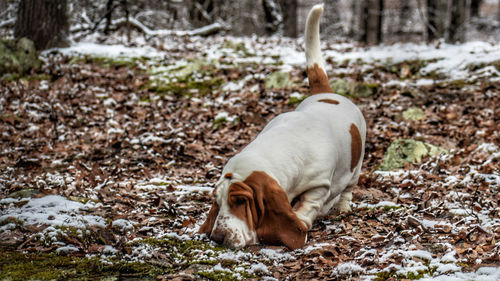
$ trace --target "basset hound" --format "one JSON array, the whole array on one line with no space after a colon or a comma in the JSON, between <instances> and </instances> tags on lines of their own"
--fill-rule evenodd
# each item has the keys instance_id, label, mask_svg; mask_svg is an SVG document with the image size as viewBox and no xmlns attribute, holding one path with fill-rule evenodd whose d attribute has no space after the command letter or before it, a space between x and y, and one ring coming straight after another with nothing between
<instances>
[{"instance_id":1,"label":"basset hound","mask_svg":"<svg viewBox=\"0 0 500 281\"><path fill-rule=\"evenodd\" d=\"M306 69L309 81L311 95L301 102L295 111L281 114L268 123L261 133L239 153L230 159L224 167L221 178L216 183L214 192L215 198L206 220L198 231L206 234L213 240L233 248L239 248L257 243L268 244L283 244L292 249L303 247L306 242L307 233L316 218L327 215L334 210L341 212L349 212L352 195L352 188L357 184L363 160L366 126L362 113L349 99L333 93L328 81L320 48L319 29L319 20L323 11L323 5L317 5L312 8L307 18L305 35Z\"/></svg>"}]
</instances>

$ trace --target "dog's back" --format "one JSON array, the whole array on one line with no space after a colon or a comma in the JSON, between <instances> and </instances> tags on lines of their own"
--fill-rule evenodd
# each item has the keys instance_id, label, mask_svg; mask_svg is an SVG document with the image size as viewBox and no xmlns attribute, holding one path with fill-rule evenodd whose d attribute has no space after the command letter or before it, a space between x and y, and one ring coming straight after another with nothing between
<instances>
[{"instance_id":1,"label":"dog's back","mask_svg":"<svg viewBox=\"0 0 500 281\"><path fill-rule=\"evenodd\" d=\"M228 162L223 172L230 171L244 178L256 170L264 170L271 176L275 178L288 195L290 200L308 188L324 185L329 186L333 184L345 186L351 177L354 171L353 162L359 167L364 149L366 126L362 113L349 99L333 93L330 87L321 54L319 38L319 19L323 10L322 5L317 5L311 11L308 17L306 28L306 55L307 63L306 67L312 94L302 102L295 111L282 114L273 119L253 141ZM345 153L352 150L353 125L356 127L355 137L361 138L357 154Z\"/></svg>"}]
</instances>

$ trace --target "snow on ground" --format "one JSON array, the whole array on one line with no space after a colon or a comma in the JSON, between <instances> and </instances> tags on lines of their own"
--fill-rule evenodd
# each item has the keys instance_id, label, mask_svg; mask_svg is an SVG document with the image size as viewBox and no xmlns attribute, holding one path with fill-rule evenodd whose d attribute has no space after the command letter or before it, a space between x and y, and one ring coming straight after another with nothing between
<instances>
[{"instance_id":1,"label":"snow on ground","mask_svg":"<svg viewBox=\"0 0 500 281\"><path fill-rule=\"evenodd\" d=\"M470 79L469 69L473 64L480 67L474 73L475 77L488 76L493 82L500 77L496 68L480 66L488 62L500 60L500 43L470 42L460 45L399 44L366 48L361 48L348 43L328 46L330 50L324 52L326 57L339 63L349 60L349 64L359 61L367 64L384 63L395 63L413 60L427 60L426 66L420 70L422 76L434 72L442 74L451 79ZM463 273L466 269L460 266L452 245L441 243L446 253L437 256L410 243L400 243L396 236L392 242L396 245L384 247L379 253L376 249L362 249L356 253L356 262L339 263L331 273L332 277L360 276L368 280L375 279L378 270L368 270L360 263L365 257L382 262L401 258L401 263L392 262L385 270L404 275L425 272L422 280L500 280L500 267L481 267L474 272ZM0 223L17 220L27 225L45 224L51 226L43 230L43 235L57 243L58 227L75 227L83 230L91 226L107 227L104 217L85 214L100 206L89 201L84 204L56 195L50 195L41 198L19 199L6 198L1 200ZM302 48L290 40L279 44L271 39L263 43L253 38L216 38L209 44L204 44L202 40L191 43L190 48L199 49L204 59L217 62L241 64L251 63L276 65L282 71L301 68L306 64ZM240 278L243 272L258 274L263 279L273 279L270 266L277 266L329 247L330 243L310 241L304 249L289 251L264 248L256 252L244 250L200 251L198 258L212 261L229 260L238 262L239 266L235 271L234 278ZM469 195L451 191L441 202L446 213L463 218L455 224L445 219L432 219L416 216L413 221L429 231L448 228L454 233L477 226L490 233L500 226L500 219L492 216L492 211L485 209L478 212L465 206L463 202ZM205 185L188 185L159 176L149 180L122 182L119 186L131 186L139 198L149 198L154 194L175 196L177 200L175 207L179 212L172 224L182 226L191 219L181 212L191 207L191 198L212 193L213 188ZM113 58L130 57L164 58L169 51L158 51L150 46L128 47L124 45L102 45L91 43L77 43L71 47L58 50L69 57L77 54ZM499 188L500 178L497 174L478 173L479 168L500 158L499 148L490 142L479 146L474 153L489 155L484 162L470 168L465 177L450 171L445 172L449 175L441 182L445 187L470 184L479 178L485 179L490 188ZM153 238L169 237L184 241L203 241L215 245L197 232L202 220L183 228L183 233L160 231L158 227L142 226L140 231L149 232ZM391 184L400 182L421 185L425 183L421 175L424 170L399 170L389 172L376 170L377 180ZM398 210L403 205L381 198L376 202L360 202L352 205L354 211L368 208ZM163 144L176 142L175 137L169 139L157 136L151 131L129 141L133 144L150 145L156 143ZM153 246L141 244L133 248L129 257L133 259L150 258L157 249ZM124 232L135 228L138 222L125 219L111 220L111 226ZM255 74L236 82L230 82L221 87L224 92L238 91L245 86L245 81L259 77ZM189 64L186 60L174 62L155 71L164 72ZM79 250L74 245L61 243L56 251L62 253ZM217 118L233 121L237 117L225 111L218 111ZM433 84L435 79L423 78L412 82L418 86ZM400 186L394 186L395 192L403 199L415 195L404 192ZM0 227L0 232L15 229L15 223L6 223ZM112 255L118 250L108 245L103 249L103 254ZM207 271L228 271L223 264L219 263ZM102 100L105 106L114 107L115 100L108 98ZM243 44L237 48L225 45L228 40ZM111 127L107 133L121 133L122 129ZM338 241L356 239L352 237L340 236ZM137 212L147 214L144 207L137 207ZM35 133L38 129L30 126L28 132ZM215 104L225 102L221 96L219 101L209 101ZM326 229L334 231L339 225L330 226ZM48 85L41 82L41 89L48 89ZM386 236L373 236L373 239L384 239ZM38 104L26 105L37 109ZM301 97L298 92L293 97ZM148 219L152 224L156 220Z\"/></svg>"},{"instance_id":2,"label":"snow on ground","mask_svg":"<svg viewBox=\"0 0 500 281\"><path fill-rule=\"evenodd\" d=\"M7 198L0 200L1 205L7 204L8 207L0 211L0 223L9 220L16 220L22 222L26 225L47 225L63 227L72 227L84 229L90 226L95 226L106 227L105 221L102 217L91 215L84 215L79 212L100 207L89 200L86 204L69 200L64 197L57 195L49 195L40 198L28 199L15 199ZM18 208L15 203L26 203L22 207Z\"/></svg>"},{"instance_id":3,"label":"snow on ground","mask_svg":"<svg viewBox=\"0 0 500 281\"><path fill-rule=\"evenodd\" d=\"M487 63L500 60L500 43L492 43L477 41L454 45L441 42L434 44L401 43L371 47L360 47L350 43L330 44L324 52L325 59L329 59L340 64L347 61L351 64L362 62L366 64L395 64L407 61L425 60L426 65L420 70L420 74L425 77L412 81L413 85L421 86L434 83L435 79L424 78L434 73L443 75L452 80L469 80L486 77L494 81L500 81L500 71L491 66L482 66ZM186 48L200 49L205 60L217 63L226 61L237 64L246 64L251 63L280 65L281 71L288 71L305 65L305 56L301 47L302 43L297 44L296 40L277 38L271 38L260 41L255 38L215 37L217 38L205 38L186 44ZM143 57L150 58L157 58L168 57L168 51L159 51L147 45L139 47L128 47L121 44L105 45L93 43L79 42L68 48L56 49L67 56L76 54L116 58L122 57L137 58ZM160 68L166 70L180 66L187 61L176 61L173 65ZM343 67L337 66L333 70L328 66L330 71L341 73L346 71ZM232 90L242 87L233 83L226 86L225 90ZM171 45L170 48L179 49L179 45ZM470 72L471 68L476 68L472 76ZM228 42L232 42L229 46Z\"/></svg>"},{"instance_id":4,"label":"snow on ground","mask_svg":"<svg viewBox=\"0 0 500 281\"><path fill-rule=\"evenodd\" d=\"M400 43L387 46L378 46L364 49L356 48L353 51L347 52L332 50L325 52L325 57L330 58L337 62L350 61L362 61L366 63L397 63L416 60L429 61L427 65L419 71L423 74L429 74L433 72L442 74L454 79L470 79L470 73L469 68L473 66L480 66L486 63L500 60L500 44L495 44L477 41L456 45L441 43L436 45L428 44ZM495 68L487 67L477 72L478 75L486 75L500 79L500 73ZM426 84L430 82L428 78L417 83L417 85Z\"/></svg>"},{"instance_id":5,"label":"snow on ground","mask_svg":"<svg viewBox=\"0 0 500 281\"><path fill-rule=\"evenodd\" d=\"M152 58L157 58L164 57L166 53L159 51L154 48L148 46L134 47L128 47L122 44L105 45L101 44L86 42L78 42L67 48L63 48L55 49L59 52L64 55L70 56L81 55L88 55L97 57L120 58L139 58L143 57ZM44 52L46 53L54 51L54 49L51 49Z\"/></svg>"}]
</instances>

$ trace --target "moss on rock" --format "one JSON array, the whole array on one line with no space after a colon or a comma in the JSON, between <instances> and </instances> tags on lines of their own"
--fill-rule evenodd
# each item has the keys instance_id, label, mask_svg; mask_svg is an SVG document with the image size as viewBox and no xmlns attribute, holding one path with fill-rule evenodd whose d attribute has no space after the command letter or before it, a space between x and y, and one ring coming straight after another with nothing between
<instances>
[{"instance_id":1,"label":"moss on rock","mask_svg":"<svg viewBox=\"0 0 500 281\"><path fill-rule=\"evenodd\" d=\"M424 118L424 112L422 109L415 107L411 107L402 113L403 118L406 120L411 120L416 121L420 120Z\"/></svg>"},{"instance_id":2,"label":"moss on rock","mask_svg":"<svg viewBox=\"0 0 500 281\"><path fill-rule=\"evenodd\" d=\"M387 150L386 154L384 158L383 163L380 168L382 170L391 170L401 168L403 168L405 164L410 163L420 163L423 157L430 156L434 156L443 153L447 153L447 151L442 148L426 143L409 139L405 140L397 140L392 143Z\"/></svg>"},{"instance_id":3,"label":"moss on rock","mask_svg":"<svg viewBox=\"0 0 500 281\"><path fill-rule=\"evenodd\" d=\"M38 54L36 51L34 43L30 40L26 38L22 38L17 40L0 40L0 77L8 73L26 74L30 70L39 68L41 64L40 60L38 58Z\"/></svg>"}]
</instances>

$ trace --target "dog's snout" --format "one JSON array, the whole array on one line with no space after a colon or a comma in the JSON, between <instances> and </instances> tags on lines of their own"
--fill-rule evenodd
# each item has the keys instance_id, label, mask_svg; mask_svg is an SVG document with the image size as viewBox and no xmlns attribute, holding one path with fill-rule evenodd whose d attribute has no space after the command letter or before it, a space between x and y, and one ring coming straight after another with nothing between
<instances>
[{"instance_id":1,"label":"dog's snout","mask_svg":"<svg viewBox=\"0 0 500 281\"><path fill-rule=\"evenodd\" d=\"M226 233L224 233L218 229L216 229L211 233L210 237L212 240L220 244L222 244L224 242L225 234Z\"/></svg>"}]
</instances>

